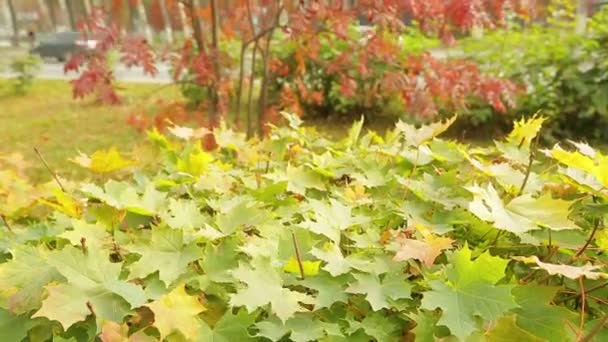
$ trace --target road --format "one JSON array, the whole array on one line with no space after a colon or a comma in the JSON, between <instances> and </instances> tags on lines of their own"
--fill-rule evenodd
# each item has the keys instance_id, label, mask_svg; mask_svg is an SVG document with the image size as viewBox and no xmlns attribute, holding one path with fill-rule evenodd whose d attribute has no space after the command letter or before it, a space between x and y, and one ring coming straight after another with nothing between
<instances>
[{"instance_id":1,"label":"road","mask_svg":"<svg viewBox=\"0 0 608 342\"><path fill-rule=\"evenodd\" d=\"M151 83L164 84L172 82L169 72L170 68L168 64L158 64L157 66L159 73L154 77L152 77L144 74L141 68L128 68L123 65L118 65L114 71L116 80L125 82L136 83ZM36 76L38 79L65 80L75 79L78 75L77 73L73 72L65 74L63 70L63 63L45 61L41 66L41 70ZM7 70L0 71L0 77L11 77L16 76Z\"/></svg>"}]
</instances>

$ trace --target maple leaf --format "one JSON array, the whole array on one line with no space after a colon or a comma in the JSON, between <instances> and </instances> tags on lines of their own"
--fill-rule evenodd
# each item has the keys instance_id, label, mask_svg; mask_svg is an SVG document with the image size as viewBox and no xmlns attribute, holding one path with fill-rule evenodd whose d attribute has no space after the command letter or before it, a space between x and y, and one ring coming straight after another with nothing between
<instances>
[{"instance_id":1,"label":"maple leaf","mask_svg":"<svg viewBox=\"0 0 608 342\"><path fill-rule=\"evenodd\" d=\"M266 305L270 304L272 311L284 322L291 317L297 312L305 310L299 303L303 303L314 304L314 299L308 295L283 288L281 279L279 273L266 261L256 261L254 258L254 266L253 268L240 263L238 268L232 271L232 275L241 282L247 285L245 289L239 289L236 294L231 296L230 301L230 306L245 306L249 312Z\"/></svg>"},{"instance_id":2,"label":"maple leaf","mask_svg":"<svg viewBox=\"0 0 608 342\"><path fill-rule=\"evenodd\" d=\"M438 122L422 126L419 128L401 121L396 124L396 130L401 133L404 137L406 144L416 147L428 142L448 129L458 117L456 115L443 122Z\"/></svg>"},{"instance_id":3,"label":"maple leaf","mask_svg":"<svg viewBox=\"0 0 608 342\"><path fill-rule=\"evenodd\" d=\"M526 194L515 198L505 205L492 185L488 184L487 188L482 188L478 186L465 187L474 195L474 199L469 205L469 211L481 219L487 221L492 222L496 228L509 231L518 234L524 233L531 230L539 229L539 226L544 226L553 230L574 229L579 228L569 219L571 203L563 200L556 199L552 199L548 193L538 198L533 198L531 194Z\"/></svg>"},{"instance_id":4,"label":"maple leaf","mask_svg":"<svg viewBox=\"0 0 608 342\"><path fill-rule=\"evenodd\" d=\"M335 277L347 273L351 269L351 265L349 261L344 258L340 249L337 244L331 243L327 243L320 249L316 247L312 249L311 254L327 263L323 266L323 270L328 272Z\"/></svg>"},{"instance_id":5,"label":"maple leaf","mask_svg":"<svg viewBox=\"0 0 608 342\"><path fill-rule=\"evenodd\" d=\"M416 259L424 263L428 267L432 266L436 258L441 254L443 250L451 248L454 242L451 238L441 237L429 234L424 237L424 241L409 239L399 239L398 241L400 245L394 258L395 261L403 261L411 258Z\"/></svg>"},{"instance_id":6,"label":"maple leaf","mask_svg":"<svg viewBox=\"0 0 608 342\"><path fill-rule=\"evenodd\" d=\"M553 149L547 152L550 156L559 162L567 166L584 171L596 178L597 181L601 184L603 188L608 188L608 173L604 171L608 168L608 157L598 152L597 152L591 157L589 156L590 152L586 150L586 153L564 151L558 144Z\"/></svg>"},{"instance_id":7,"label":"maple leaf","mask_svg":"<svg viewBox=\"0 0 608 342\"><path fill-rule=\"evenodd\" d=\"M102 342L150 342L157 341L153 337L146 335L143 331L139 331L129 335L129 326L126 324L120 324L116 322L111 321L107 321L103 323L99 337Z\"/></svg>"},{"instance_id":8,"label":"maple leaf","mask_svg":"<svg viewBox=\"0 0 608 342\"><path fill-rule=\"evenodd\" d=\"M338 244L340 240L341 231L345 230L351 227L366 222L365 218L358 216L354 216L350 207L345 205L336 199L331 198L328 203L323 201L312 199L308 202L309 206L314 212L315 221L308 220L300 223L300 226L317 234L324 235L334 242Z\"/></svg>"},{"instance_id":9,"label":"maple leaf","mask_svg":"<svg viewBox=\"0 0 608 342\"><path fill-rule=\"evenodd\" d=\"M345 291L345 286L346 280L342 277L334 277L325 272L321 272L316 277L308 277L303 280L299 280L293 284L301 285L316 291L314 304L316 309L331 307L334 303L338 302L347 303L348 297Z\"/></svg>"},{"instance_id":10,"label":"maple leaf","mask_svg":"<svg viewBox=\"0 0 608 342\"><path fill-rule=\"evenodd\" d=\"M491 330L484 333L483 337L484 341L493 342L523 341L530 342L541 342L545 340L535 336L527 331L522 329L516 325L516 319L515 314L511 316L505 316L499 319Z\"/></svg>"},{"instance_id":11,"label":"maple leaf","mask_svg":"<svg viewBox=\"0 0 608 342\"><path fill-rule=\"evenodd\" d=\"M560 275L570 279L576 279L583 277L590 279L604 279L608 278L608 274L601 272L593 272L601 268L601 266L594 266L589 264L582 266L574 266L557 264L545 263L541 261L537 256L530 256L528 257L513 257L514 260L521 261L528 264L532 263L538 265L540 269L547 271L551 275Z\"/></svg>"},{"instance_id":12,"label":"maple leaf","mask_svg":"<svg viewBox=\"0 0 608 342\"><path fill-rule=\"evenodd\" d=\"M286 175L288 184L287 186L287 190L304 196L306 195L306 189L312 188L323 191L325 190L325 185L322 180L321 176L311 170L309 170L302 166L298 167L293 166L289 164L286 170Z\"/></svg>"},{"instance_id":13,"label":"maple leaf","mask_svg":"<svg viewBox=\"0 0 608 342\"><path fill-rule=\"evenodd\" d=\"M201 256L201 252L194 241L187 244L184 244L183 231L175 229L157 227L152 230L151 236L149 244L135 244L127 246L125 248L141 255L141 258L129 267L131 279L136 278L143 278L157 271L159 272L159 278L168 286L182 274L189 263L197 259Z\"/></svg>"},{"instance_id":14,"label":"maple leaf","mask_svg":"<svg viewBox=\"0 0 608 342\"><path fill-rule=\"evenodd\" d=\"M119 279L121 268L120 264L109 263L109 257L96 247L90 246L85 254L82 250L67 245L62 250L49 252L47 256L47 262L57 270L68 282L55 285L47 285L48 296L42 303L42 307L31 317L46 317L50 319L59 321L66 330L76 322L81 321L94 312L97 319L105 320L121 321L130 308L138 307L145 303L145 296L142 288L134 284Z\"/></svg>"},{"instance_id":15,"label":"maple leaf","mask_svg":"<svg viewBox=\"0 0 608 342\"><path fill-rule=\"evenodd\" d=\"M564 342L572 340L571 331L568 323L576 319L576 314L566 308L551 304L560 288L543 286L532 284L524 286L518 286L514 288L513 292L516 301L521 307L514 310L516 314L516 323L517 327L544 341L549 341Z\"/></svg>"},{"instance_id":16,"label":"maple leaf","mask_svg":"<svg viewBox=\"0 0 608 342\"><path fill-rule=\"evenodd\" d=\"M300 263L302 264L303 272L305 276L314 276L318 274L321 261L310 261L304 260ZM283 270L288 273L300 274L300 264L296 258L293 256L289 258L288 263L283 266Z\"/></svg>"},{"instance_id":17,"label":"maple leaf","mask_svg":"<svg viewBox=\"0 0 608 342\"><path fill-rule=\"evenodd\" d=\"M82 186L81 191L92 198L96 198L110 206L120 210L125 210L142 215L149 216L154 216L159 212L165 203L166 195L156 189L154 183L147 183L143 193L140 195L135 188L124 182L119 182L111 180L105 184L103 189L93 184L86 184Z\"/></svg>"},{"instance_id":18,"label":"maple leaf","mask_svg":"<svg viewBox=\"0 0 608 342\"><path fill-rule=\"evenodd\" d=\"M472 262L471 258L471 252L467 246L451 255L450 266L447 271L449 284L436 280L430 282L431 291L424 292L421 307L428 310L434 310L438 307L442 309L442 315L438 323L448 328L453 335L464 341L477 329L476 318L478 317L490 321L500 318L508 311L518 307L511 292L514 286L508 285L493 285L504 276L505 269L508 261L497 257L492 257L486 252Z\"/></svg>"},{"instance_id":19,"label":"maple leaf","mask_svg":"<svg viewBox=\"0 0 608 342\"><path fill-rule=\"evenodd\" d=\"M90 157L82 153L78 156L69 160L76 164L97 173L108 173L123 169L137 164L137 161L124 159L114 147L108 150L100 150L93 153Z\"/></svg>"},{"instance_id":20,"label":"maple leaf","mask_svg":"<svg viewBox=\"0 0 608 342\"><path fill-rule=\"evenodd\" d=\"M248 330L255 322L255 315L249 314L244 310L240 310L234 315L230 309L213 325L213 329L204 322L201 322L201 328L200 341L213 342L230 342L235 341L252 342L257 340L250 335Z\"/></svg>"},{"instance_id":21,"label":"maple leaf","mask_svg":"<svg viewBox=\"0 0 608 342\"><path fill-rule=\"evenodd\" d=\"M393 273L386 274L382 280L377 276L369 274L354 273L353 275L356 281L347 288L346 292L366 295L366 299L370 304L373 310L377 311L383 308L389 308L390 306L387 299L397 300L400 299L410 298L412 286L405 281L405 275Z\"/></svg>"},{"instance_id":22,"label":"maple leaf","mask_svg":"<svg viewBox=\"0 0 608 342\"><path fill-rule=\"evenodd\" d=\"M54 267L49 266L45 259L45 252L42 247L36 247L25 245L16 245L11 251L12 258L8 261L0 264L0 298L6 298L8 301L8 307L13 314L22 314L30 311L39 308L43 297L43 287L53 281L58 281L62 279L61 275L57 271Z\"/></svg>"},{"instance_id":23,"label":"maple leaf","mask_svg":"<svg viewBox=\"0 0 608 342\"><path fill-rule=\"evenodd\" d=\"M83 239L88 244L95 246L102 246L112 238L104 226L99 223L91 224L81 220L72 219L71 222L72 226L72 230L67 230L60 234L59 236L69 240L72 245L81 245Z\"/></svg>"},{"instance_id":24,"label":"maple leaf","mask_svg":"<svg viewBox=\"0 0 608 342\"><path fill-rule=\"evenodd\" d=\"M199 337L201 325L198 315L206 309L200 302L196 296L188 295L185 289L185 285L181 284L176 287L170 292L152 303L146 305L154 314L154 326L160 331L160 339L162 340L173 332L180 332L183 336L189 340L195 340Z\"/></svg>"},{"instance_id":25,"label":"maple leaf","mask_svg":"<svg viewBox=\"0 0 608 342\"><path fill-rule=\"evenodd\" d=\"M13 315L7 310L0 308L0 340L5 341L21 341L27 337L28 332L34 323L23 316L17 316Z\"/></svg>"}]
</instances>

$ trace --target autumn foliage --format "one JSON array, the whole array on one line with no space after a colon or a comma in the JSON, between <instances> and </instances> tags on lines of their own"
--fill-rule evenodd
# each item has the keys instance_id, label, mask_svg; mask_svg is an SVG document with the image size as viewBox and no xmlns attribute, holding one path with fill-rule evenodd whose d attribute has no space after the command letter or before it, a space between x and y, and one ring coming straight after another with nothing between
<instances>
[{"instance_id":1,"label":"autumn foliage","mask_svg":"<svg viewBox=\"0 0 608 342\"><path fill-rule=\"evenodd\" d=\"M330 79L340 98L358 102L361 110L372 108L389 98L397 97L404 107L406 113L423 117L434 117L440 108L463 109L471 98L487 103L498 113L513 105L512 96L516 86L507 81L484 76L473 62L462 60L437 60L428 53L417 55L404 55L395 37L406 28L405 19L412 20L427 34L440 36L446 44L454 43L454 34L466 32L476 26L493 27L501 24L506 10L521 8L515 1L499 0L452 0L448 1L406 0L361 0L354 6L346 6L343 1L303 1L239 0L232 6L220 7L217 1L208 1L206 7L200 7L197 0L165 0L168 7L181 6L187 15L193 34L166 55L173 66L173 77L198 111L206 113L208 125L214 126L231 116L237 126L245 126L249 134L263 131L265 124L281 110L289 110L304 116L305 108L324 107L331 111L334 107L327 84L318 85L313 81L320 74ZM157 72L155 65L159 58L143 38L123 36L117 23L110 20L107 11L98 7L80 27L85 34L99 37L101 42L90 56L74 56L65 66L66 71L84 69L79 78L73 81L74 97L80 98L94 93L101 103L117 104L122 101L114 85L114 76L108 64L108 53L113 49L120 51L122 62L129 66L142 66L146 73L153 75ZM373 27L360 35L349 34L362 18L370 22ZM339 54L328 54L321 51L330 41L345 46ZM241 47L238 56L228 51L221 42L237 44ZM287 43L295 43L295 49L286 56L280 49Z\"/></svg>"}]
</instances>

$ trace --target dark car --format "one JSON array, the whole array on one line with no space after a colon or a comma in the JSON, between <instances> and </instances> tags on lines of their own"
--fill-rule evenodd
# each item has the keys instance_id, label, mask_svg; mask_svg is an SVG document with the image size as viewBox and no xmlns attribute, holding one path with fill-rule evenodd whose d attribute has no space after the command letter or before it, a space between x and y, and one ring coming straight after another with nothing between
<instances>
[{"instance_id":1,"label":"dark car","mask_svg":"<svg viewBox=\"0 0 608 342\"><path fill-rule=\"evenodd\" d=\"M40 43L32 49L31 48L30 53L38 55L44 58L55 58L60 61L66 61L71 55L84 53L85 54L96 48L97 40L93 39L87 39L78 32L69 32L61 32L52 34L42 39Z\"/></svg>"}]
</instances>

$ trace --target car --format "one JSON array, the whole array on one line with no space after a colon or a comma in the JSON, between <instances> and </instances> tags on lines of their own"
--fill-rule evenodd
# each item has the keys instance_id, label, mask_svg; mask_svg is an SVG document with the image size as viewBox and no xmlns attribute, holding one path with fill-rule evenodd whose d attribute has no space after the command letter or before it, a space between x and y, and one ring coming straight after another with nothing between
<instances>
[{"instance_id":1,"label":"car","mask_svg":"<svg viewBox=\"0 0 608 342\"><path fill-rule=\"evenodd\" d=\"M32 54L38 55L43 58L54 58L61 62L66 61L71 55L78 54L86 54L94 50L98 42L96 39L86 38L79 32L65 31L67 32L60 32L49 35L41 39L40 43L30 50L31 55Z\"/></svg>"}]
</instances>

